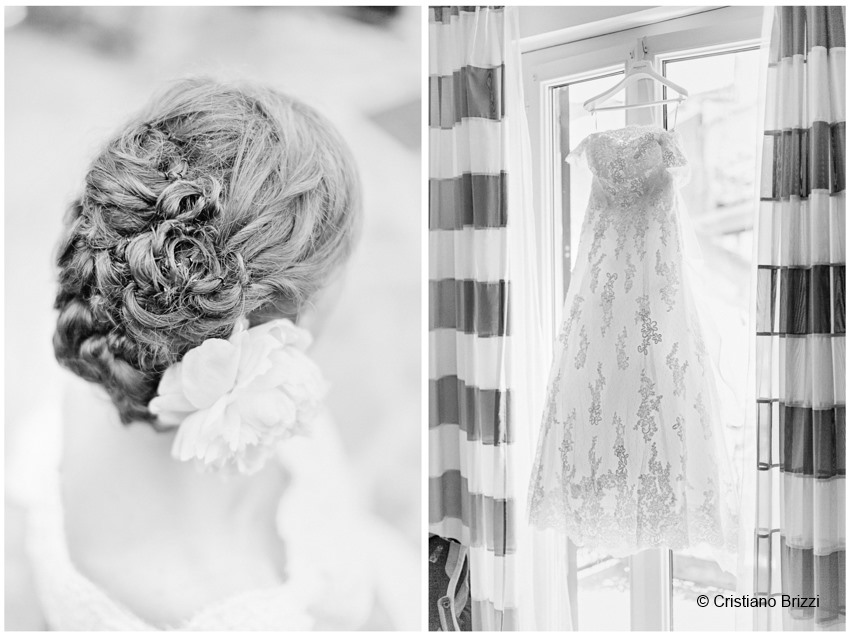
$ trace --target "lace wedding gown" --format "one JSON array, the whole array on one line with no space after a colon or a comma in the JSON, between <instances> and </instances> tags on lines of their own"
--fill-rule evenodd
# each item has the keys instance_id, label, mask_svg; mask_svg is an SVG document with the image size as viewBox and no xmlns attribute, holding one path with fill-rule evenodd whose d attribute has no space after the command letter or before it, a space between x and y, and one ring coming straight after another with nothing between
<instances>
[{"instance_id":1,"label":"lace wedding gown","mask_svg":"<svg viewBox=\"0 0 850 637\"><path fill-rule=\"evenodd\" d=\"M653 547L683 548L702 544L715 548L718 561L730 563L726 558L736 545L736 495L726 456L714 382L690 288L685 281L677 189L686 161L674 134L655 127L633 126L589 135L571 155L570 160L584 159L594 178L559 337L560 347L553 364L529 494L529 515L532 525L562 529L576 544L618 556Z\"/></svg>"}]
</instances>

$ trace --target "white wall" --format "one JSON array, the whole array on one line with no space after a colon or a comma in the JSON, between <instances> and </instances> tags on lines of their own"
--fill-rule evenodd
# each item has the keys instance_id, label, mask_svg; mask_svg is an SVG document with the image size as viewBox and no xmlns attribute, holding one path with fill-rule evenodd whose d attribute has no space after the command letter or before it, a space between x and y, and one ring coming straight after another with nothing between
<instances>
[{"instance_id":1,"label":"white wall","mask_svg":"<svg viewBox=\"0 0 850 637\"><path fill-rule=\"evenodd\" d=\"M562 29L581 25L653 8L649 6L559 6L555 7L521 7L519 11L520 15L520 34L523 38Z\"/></svg>"}]
</instances>

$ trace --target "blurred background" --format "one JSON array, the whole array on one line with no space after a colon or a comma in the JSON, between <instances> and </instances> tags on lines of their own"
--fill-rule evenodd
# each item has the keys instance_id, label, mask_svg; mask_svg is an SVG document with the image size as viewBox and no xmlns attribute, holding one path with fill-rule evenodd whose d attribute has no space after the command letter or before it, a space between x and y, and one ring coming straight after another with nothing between
<instances>
[{"instance_id":1,"label":"blurred background","mask_svg":"<svg viewBox=\"0 0 850 637\"><path fill-rule=\"evenodd\" d=\"M54 277L53 258L65 208L81 186L89 161L105 141L167 81L199 73L227 79L244 78L263 82L306 101L331 119L351 146L361 172L365 215L360 243L346 272L342 294L312 352L333 385L329 405L374 511L401 531L417 549L420 541L420 247L422 220L420 210L420 9L416 7L57 7L5 8L5 349L5 385L6 461L15 454L16 430L35 406L59 399L61 374L52 354ZM20 552L23 530L21 512L6 499L6 592L26 585L26 571ZM6 595L6 629L32 612Z\"/></svg>"}]
</instances>

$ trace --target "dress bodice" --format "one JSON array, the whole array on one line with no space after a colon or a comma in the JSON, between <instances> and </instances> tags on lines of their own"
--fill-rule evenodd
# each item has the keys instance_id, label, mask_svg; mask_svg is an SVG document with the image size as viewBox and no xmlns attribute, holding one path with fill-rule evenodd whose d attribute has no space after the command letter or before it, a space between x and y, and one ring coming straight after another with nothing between
<instances>
[{"instance_id":1,"label":"dress bodice","mask_svg":"<svg viewBox=\"0 0 850 637\"><path fill-rule=\"evenodd\" d=\"M620 207L630 207L666 186L671 185L673 176L682 174L681 170L674 172L670 169L684 168L687 162L680 148L676 134L654 126L628 126L623 128L589 134L570 155L569 160L584 159L595 178L595 184L607 197L610 202Z\"/></svg>"}]
</instances>

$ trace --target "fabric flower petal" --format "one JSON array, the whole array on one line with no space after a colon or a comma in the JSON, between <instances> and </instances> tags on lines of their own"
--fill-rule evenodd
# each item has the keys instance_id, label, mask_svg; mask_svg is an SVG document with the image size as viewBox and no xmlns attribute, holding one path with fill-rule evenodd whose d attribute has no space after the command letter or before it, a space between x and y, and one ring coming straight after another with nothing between
<instances>
[{"instance_id":1,"label":"fabric flower petal","mask_svg":"<svg viewBox=\"0 0 850 637\"><path fill-rule=\"evenodd\" d=\"M282 429L292 425L297 417L297 406L285 393L275 389L270 391L264 391L246 392L239 400L238 405L241 417L247 422L266 429L274 427Z\"/></svg>"},{"instance_id":2,"label":"fabric flower petal","mask_svg":"<svg viewBox=\"0 0 850 637\"><path fill-rule=\"evenodd\" d=\"M166 426L177 426L190 414L194 412L196 408L181 394L172 394L168 395L155 397L149 404L149 410L157 417L159 424Z\"/></svg>"},{"instance_id":3,"label":"fabric flower petal","mask_svg":"<svg viewBox=\"0 0 850 637\"><path fill-rule=\"evenodd\" d=\"M158 395L149 402L149 410L158 417L159 423L163 425L174 426L179 425L187 415L193 412L197 409L186 397L183 390L181 372L181 364L177 363L166 370L159 384Z\"/></svg>"},{"instance_id":4,"label":"fabric flower petal","mask_svg":"<svg viewBox=\"0 0 850 637\"><path fill-rule=\"evenodd\" d=\"M239 358L239 349L229 342L221 339L208 339L198 347L191 350L184 355L182 362L182 377L184 392L188 400L198 408L202 409L207 408L232 388L236 380Z\"/></svg>"},{"instance_id":5,"label":"fabric flower petal","mask_svg":"<svg viewBox=\"0 0 850 637\"><path fill-rule=\"evenodd\" d=\"M195 460L203 469L252 473L261 468L280 441L305 431L305 426L313 417L327 387L318 367L302 350L310 343L309 333L295 326L286 318L248 329L245 322L238 324L228 341L212 338L186 353L182 361L165 371L157 395L149 404L151 411L158 414L163 424L179 424L172 448L172 456L183 461Z\"/></svg>"},{"instance_id":6,"label":"fabric flower petal","mask_svg":"<svg viewBox=\"0 0 850 637\"><path fill-rule=\"evenodd\" d=\"M259 435L245 421L241 414L237 404L234 403L229 405L225 413L221 436L231 452L240 453L250 445L259 443Z\"/></svg>"},{"instance_id":7,"label":"fabric flower petal","mask_svg":"<svg viewBox=\"0 0 850 637\"><path fill-rule=\"evenodd\" d=\"M251 335L246 344L241 350L238 372L240 385L244 386L251 382L255 377L260 375L267 371L270 366L269 356L280 344L269 336L261 336Z\"/></svg>"},{"instance_id":8,"label":"fabric flower petal","mask_svg":"<svg viewBox=\"0 0 850 637\"><path fill-rule=\"evenodd\" d=\"M180 425L172 445L172 457L179 460L186 461L202 456L205 450L205 443L206 437L202 433L203 425L207 415L206 411L198 411L188 416Z\"/></svg>"}]
</instances>

